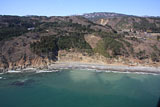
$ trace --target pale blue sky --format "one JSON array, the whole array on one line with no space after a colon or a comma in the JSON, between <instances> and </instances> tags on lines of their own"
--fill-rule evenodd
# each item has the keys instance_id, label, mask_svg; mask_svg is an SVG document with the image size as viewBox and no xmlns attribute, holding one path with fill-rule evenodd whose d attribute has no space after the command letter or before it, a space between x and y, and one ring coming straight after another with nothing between
<instances>
[{"instance_id":1,"label":"pale blue sky","mask_svg":"<svg viewBox=\"0 0 160 107\"><path fill-rule=\"evenodd\" d=\"M29 15L36 15L55 16L64 16L69 15L86 13L95 12L111 12L122 13L126 14L143 16L144 15L156 16L160 16L160 0L0 0L0 14L3 15L22 15L20 16Z\"/></svg>"}]
</instances>

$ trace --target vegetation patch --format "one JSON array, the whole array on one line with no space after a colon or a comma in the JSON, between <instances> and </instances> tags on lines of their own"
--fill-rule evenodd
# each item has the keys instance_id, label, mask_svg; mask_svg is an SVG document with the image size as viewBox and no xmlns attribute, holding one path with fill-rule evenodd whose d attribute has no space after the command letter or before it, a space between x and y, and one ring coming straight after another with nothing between
<instances>
[{"instance_id":1,"label":"vegetation patch","mask_svg":"<svg viewBox=\"0 0 160 107\"><path fill-rule=\"evenodd\" d=\"M89 44L85 41L84 36L85 35L78 35L80 36L75 35L73 36L62 36L58 38L58 42L57 42L59 50L68 50L72 48L77 49L80 51L81 51L84 50L82 51L88 50L92 50Z\"/></svg>"},{"instance_id":2,"label":"vegetation patch","mask_svg":"<svg viewBox=\"0 0 160 107\"><path fill-rule=\"evenodd\" d=\"M151 57L152 61L157 62L159 62L159 56L157 54L153 52L151 55Z\"/></svg>"},{"instance_id":3,"label":"vegetation patch","mask_svg":"<svg viewBox=\"0 0 160 107\"><path fill-rule=\"evenodd\" d=\"M70 36L64 36L56 37L56 35L51 35L53 36L47 36L41 37L40 41L35 42L30 45L31 48L33 52L34 52L39 55L48 54L46 55L54 54L54 56L57 56L58 51L61 50L65 50L69 51L69 49L75 49L82 52L87 52L91 53L92 51L91 47L90 46L85 40L83 35L75 36L77 35L73 36L74 35Z\"/></svg>"},{"instance_id":4,"label":"vegetation patch","mask_svg":"<svg viewBox=\"0 0 160 107\"><path fill-rule=\"evenodd\" d=\"M53 36L49 36L41 37L40 41L34 42L31 44L30 45L31 50L35 53L40 56L47 56L53 58L54 58L58 55L58 51L57 40L54 35Z\"/></svg>"},{"instance_id":5,"label":"vegetation patch","mask_svg":"<svg viewBox=\"0 0 160 107\"><path fill-rule=\"evenodd\" d=\"M146 59L149 57L146 55L146 51L144 50L142 51L141 49L137 54L136 52L136 57L141 60Z\"/></svg>"},{"instance_id":6,"label":"vegetation patch","mask_svg":"<svg viewBox=\"0 0 160 107\"><path fill-rule=\"evenodd\" d=\"M126 50L123 44L124 43L122 43L114 38L112 37L111 37L107 36L109 37L104 37L103 40L101 40L98 44L96 49L95 47L95 52L97 52L101 54L106 57L115 57L120 55L124 55L126 52Z\"/></svg>"},{"instance_id":7,"label":"vegetation patch","mask_svg":"<svg viewBox=\"0 0 160 107\"><path fill-rule=\"evenodd\" d=\"M21 36L21 35L30 31L30 30L27 29L29 28L35 28L40 25L40 22L39 21L30 19L26 17L10 16L1 16L0 27L0 41L9 39L13 37Z\"/></svg>"},{"instance_id":8,"label":"vegetation patch","mask_svg":"<svg viewBox=\"0 0 160 107\"><path fill-rule=\"evenodd\" d=\"M155 23L151 23L145 18L139 18L142 20L139 22L134 22L133 25L134 29L139 30L141 30L147 32L153 32L157 33L160 32L160 30L156 25Z\"/></svg>"}]
</instances>

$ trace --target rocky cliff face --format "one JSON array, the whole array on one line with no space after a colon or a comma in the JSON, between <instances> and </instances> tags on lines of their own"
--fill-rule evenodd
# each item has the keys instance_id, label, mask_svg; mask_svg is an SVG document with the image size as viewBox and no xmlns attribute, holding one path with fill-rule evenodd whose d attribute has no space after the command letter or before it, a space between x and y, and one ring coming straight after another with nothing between
<instances>
[{"instance_id":1,"label":"rocky cliff face","mask_svg":"<svg viewBox=\"0 0 160 107\"><path fill-rule=\"evenodd\" d=\"M29 33L19 37L13 38L10 40L8 40L4 42L2 40L3 44L2 46L1 44L1 49L0 54L1 52L0 63L0 68L7 68L11 69L22 68L29 67L27 66L39 67L48 65L48 64L53 61L51 61L46 57L42 57L37 55L31 51L30 47L30 43L34 42L32 41L37 41L36 38L38 35L37 33L33 34ZM33 39L34 38L36 39Z\"/></svg>"}]
</instances>

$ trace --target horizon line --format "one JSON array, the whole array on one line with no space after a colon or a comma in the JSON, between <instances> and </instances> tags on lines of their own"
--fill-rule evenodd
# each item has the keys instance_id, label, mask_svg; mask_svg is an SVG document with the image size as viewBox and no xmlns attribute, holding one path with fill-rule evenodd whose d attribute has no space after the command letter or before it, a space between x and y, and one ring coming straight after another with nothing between
<instances>
[{"instance_id":1,"label":"horizon line","mask_svg":"<svg viewBox=\"0 0 160 107\"><path fill-rule=\"evenodd\" d=\"M27 15L28 14L24 15L12 14L0 14L0 16L17 16L21 17L34 16L43 16L50 17L57 16L58 18L58 16L62 17L69 16L79 16L87 14L98 13L107 13L120 14L131 16L145 17L160 17L160 15L136 15L132 14L134 15L130 14L122 13L114 12L110 12L96 11L98 12L93 12L79 13L67 15L40 15L36 14L38 15L33 14L29 14Z\"/></svg>"}]
</instances>

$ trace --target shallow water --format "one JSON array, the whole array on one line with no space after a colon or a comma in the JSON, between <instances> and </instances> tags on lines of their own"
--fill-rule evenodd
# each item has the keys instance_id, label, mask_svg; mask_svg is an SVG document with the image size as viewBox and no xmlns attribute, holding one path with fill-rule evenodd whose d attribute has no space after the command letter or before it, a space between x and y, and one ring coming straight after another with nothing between
<instances>
[{"instance_id":1,"label":"shallow water","mask_svg":"<svg viewBox=\"0 0 160 107\"><path fill-rule=\"evenodd\" d=\"M111 73L101 72L96 72L93 70L62 70L62 72L50 73L33 73L21 74L23 73L15 74L9 74L1 75L2 79L0 79L0 107L156 107L160 96L160 75L151 75L133 74Z\"/></svg>"}]
</instances>

